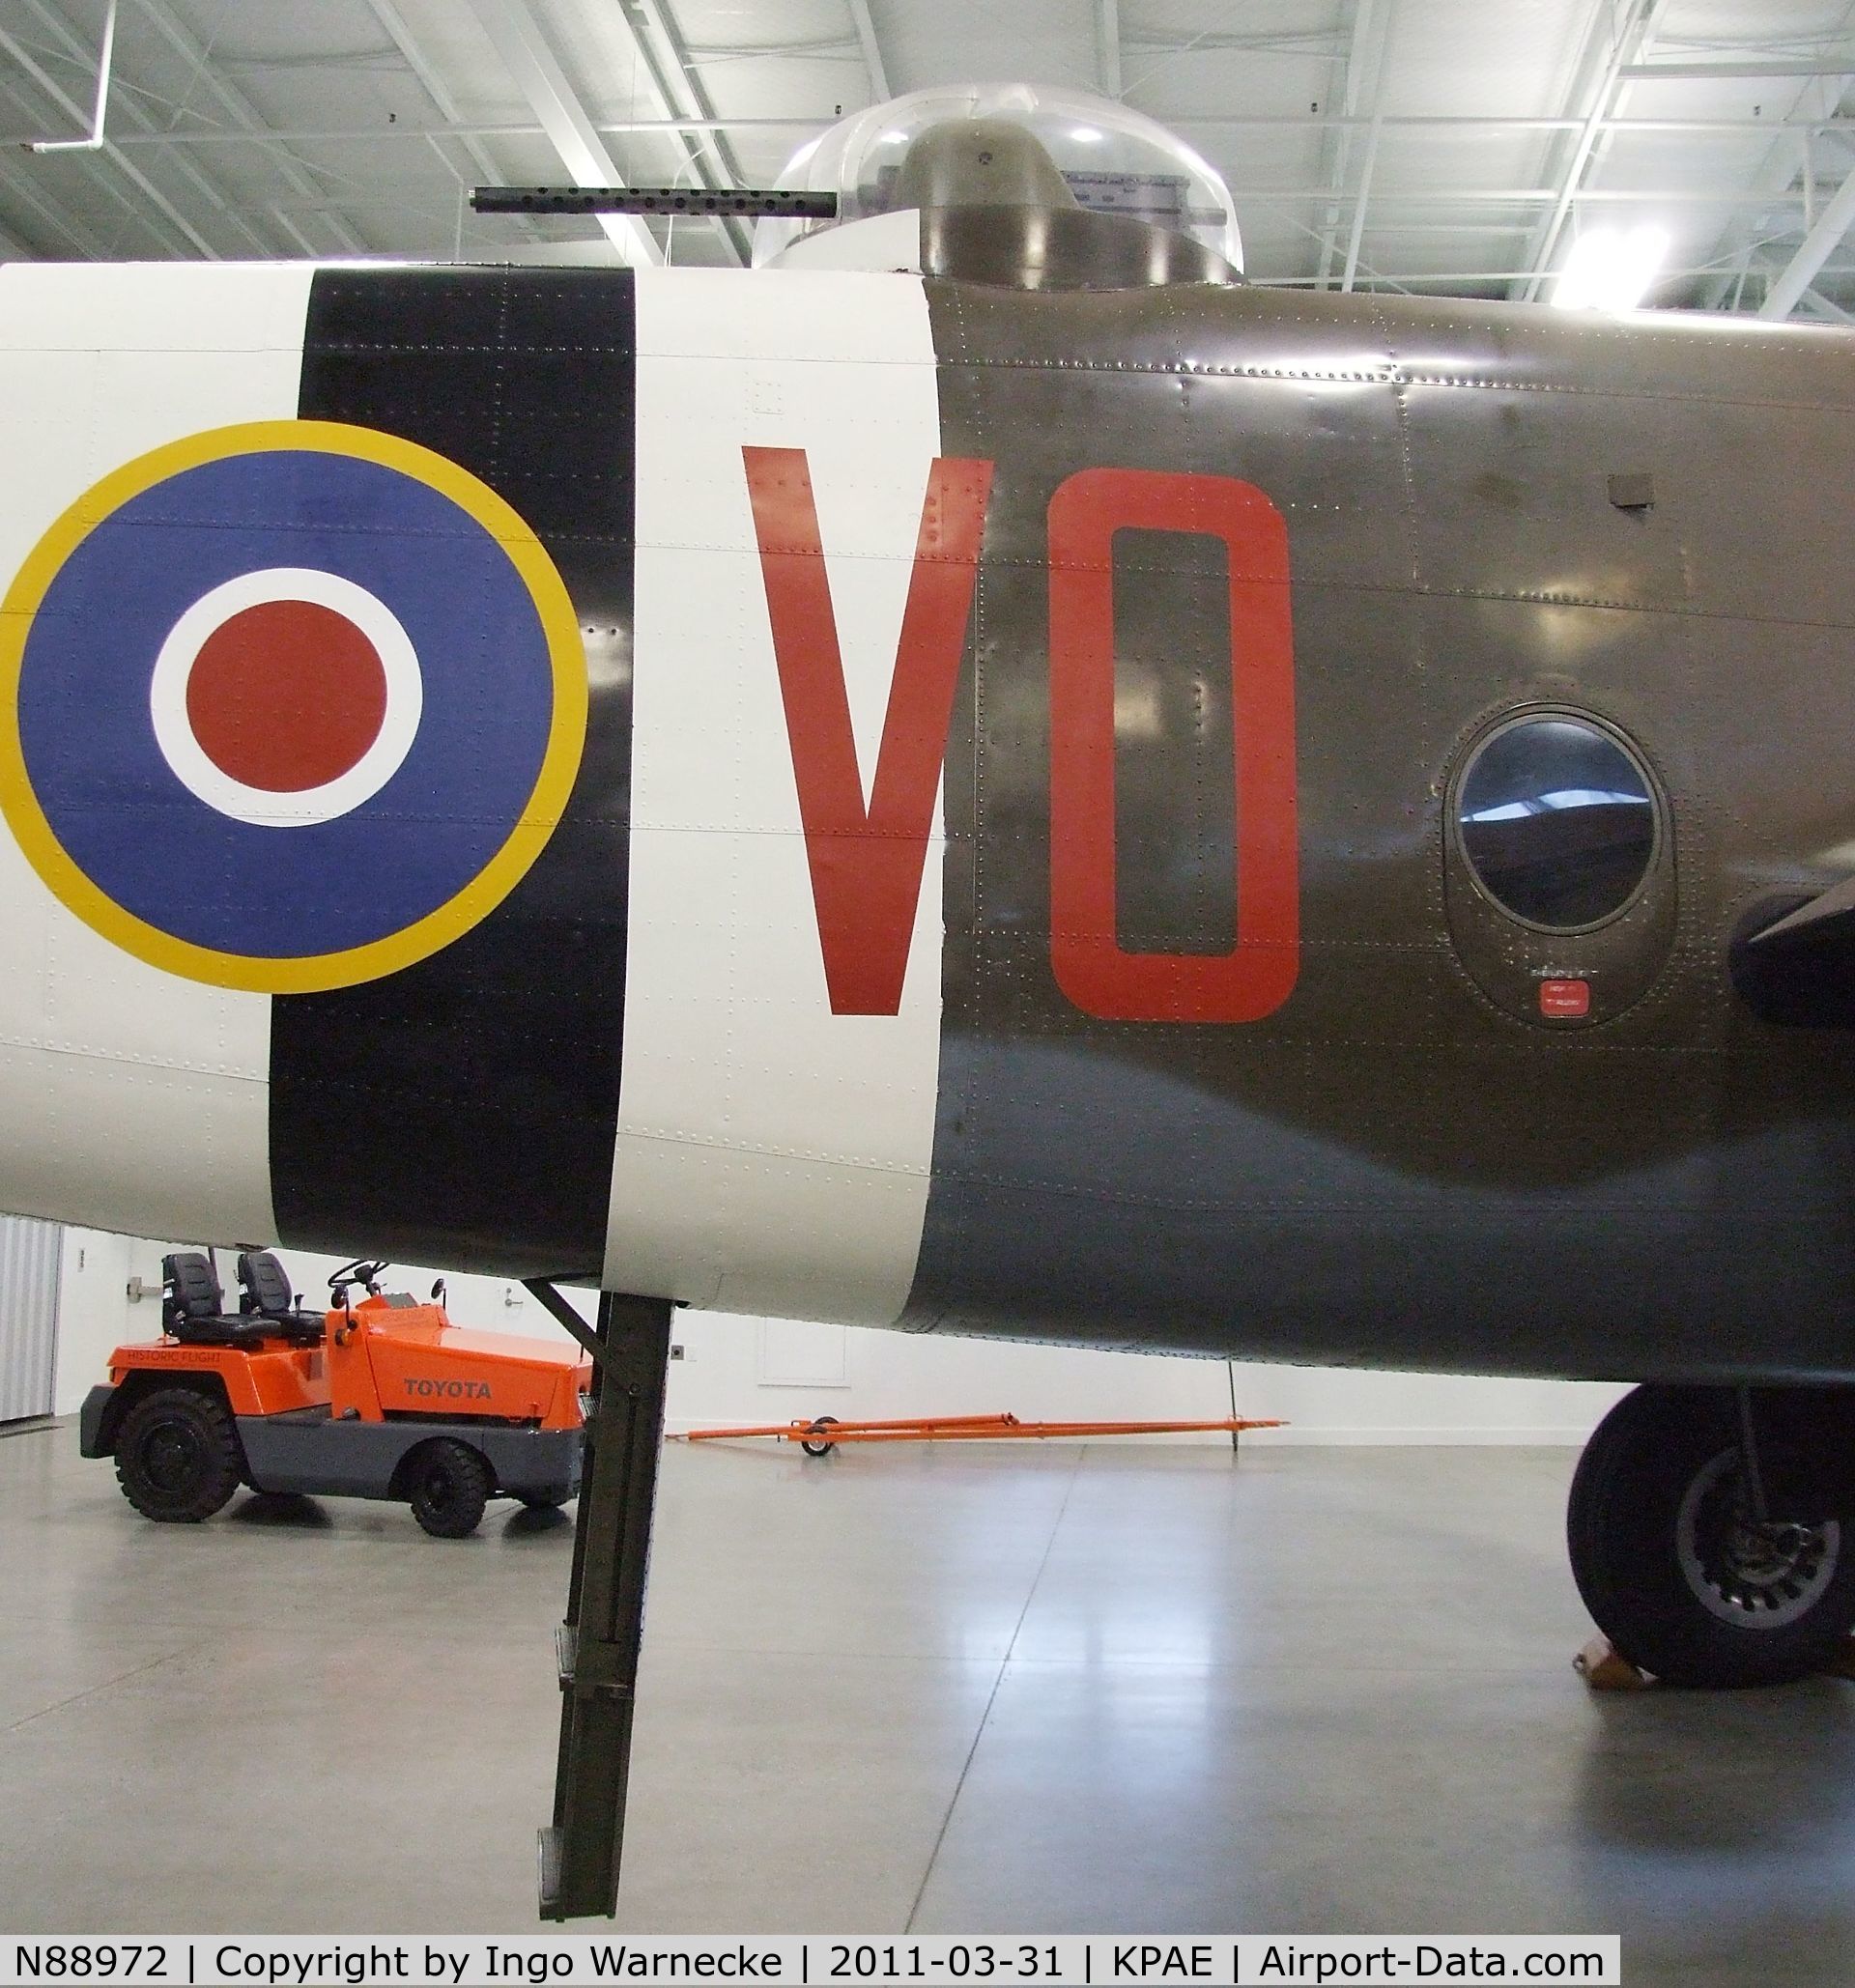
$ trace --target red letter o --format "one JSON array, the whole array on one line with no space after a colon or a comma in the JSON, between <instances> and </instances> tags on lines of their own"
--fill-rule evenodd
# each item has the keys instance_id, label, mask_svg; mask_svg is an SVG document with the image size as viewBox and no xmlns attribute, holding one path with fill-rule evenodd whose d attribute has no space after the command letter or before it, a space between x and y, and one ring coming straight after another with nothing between
<instances>
[{"instance_id":1,"label":"red letter o","mask_svg":"<svg viewBox=\"0 0 1855 1988\"><path fill-rule=\"evenodd\" d=\"M1084 1012L1112 1020L1249 1023L1270 1014L1288 999L1298 973L1298 873L1292 634L1286 528L1270 497L1251 484L1217 476L1095 468L1070 476L1055 492L1048 509L1050 715L1051 964L1064 995ZM1236 946L1216 956L1125 952L1118 942L1115 800L1113 535L1126 527L1218 536L1227 547L1236 794Z\"/></svg>"}]
</instances>

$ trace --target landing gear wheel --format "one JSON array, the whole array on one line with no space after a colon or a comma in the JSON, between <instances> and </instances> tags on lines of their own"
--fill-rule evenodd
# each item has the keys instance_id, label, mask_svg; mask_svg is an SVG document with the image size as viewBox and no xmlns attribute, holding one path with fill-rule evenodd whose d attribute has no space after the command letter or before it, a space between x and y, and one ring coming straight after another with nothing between
<instances>
[{"instance_id":1,"label":"landing gear wheel","mask_svg":"<svg viewBox=\"0 0 1855 1988\"><path fill-rule=\"evenodd\" d=\"M823 1433L830 1428L837 1426L838 1418L826 1415L815 1418L810 1425L811 1437L801 1439L801 1447L806 1455L814 1458L822 1458L833 1453L838 1444Z\"/></svg>"},{"instance_id":2,"label":"landing gear wheel","mask_svg":"<svg viewBox=\"0 0 1855 1988\"><path fill-rule=\"evenodd\" d=\"M225 1403L193 1388L172 1387L152 1391L129 1408L116 1436L115 1455L118 1479L129 1502L148 1519L165 1522L200 1522L225 1506L243 1479L243 1458L234 1420Z\"/></svg>"},{"instance_id":3,"label":"landing gear wheel","mask_svg":"<svg viewBox=\"0 0 1855 1988\"><path fill-rule=\"evenodd\" d=\"M410 1458L407 1480L411 1508L418 1523L431 1537L463 1538L474 1532L481 1519L490 1492L492 1476L481 1454L458 1440L443 1437L424 1445Z\"/></svg>"},{"instance_id":4,"label":"landing gear wheel","mask_svg":"<svg viewBox=\"0 0 1855 1988\"><path fill-rule=\"evenodd\" d=\"M1736 1689L1794 1681L1821 1669L1855 1625L1855 1527L1840 1524L1815 1484L1825 1473L1812 1467L1822 1439L1803 1418L1785 1418L1778 1391L1757 1391L1757 1459L1768 1508L1759 1519L1740 1444L1736 1395L1732 1389L1648 1385L1625 1397L1598 1426L1576 1470L1568 1509L1568 1543L1574 1576L1596 1624L1624 1658L1670 1685Z\"/></svg>"}]
</instances>

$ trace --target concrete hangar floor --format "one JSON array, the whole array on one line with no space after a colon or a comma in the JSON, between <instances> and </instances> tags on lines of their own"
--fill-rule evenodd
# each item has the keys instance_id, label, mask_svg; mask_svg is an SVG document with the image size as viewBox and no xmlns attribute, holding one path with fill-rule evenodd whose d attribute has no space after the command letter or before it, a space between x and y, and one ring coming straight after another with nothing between
<instances>
[{"instance_id":1,"label":"concrete hangar floor","mask_svg":"<svg viewBox=\"0 0 1855 1988\"><path fill-rule=\"evenodd\" d=\"M662 1483L620 1924L639 1931L1620 1931L1631 1983L1847 1983L1855 1969L1855 1687L1826 1681L1762 1693L1589 1695L1568 1666L1586 1631L1559 1539L1571 1449L1345 1449L1118 1446L842 1452L820 1464L781 1449L669 1447ZM128 1510L107 1468L79 1461L69 1425L0 1439L0 1921L13 1931L534 1931L532 1832L549 1807L556 1708L550 1629L563 1599L572 1531L564 1519L498 1504L473 1541L430 1541L402 1507L244 1497L201 1528L153 1527Z\"/></svg>"}]
</instances>

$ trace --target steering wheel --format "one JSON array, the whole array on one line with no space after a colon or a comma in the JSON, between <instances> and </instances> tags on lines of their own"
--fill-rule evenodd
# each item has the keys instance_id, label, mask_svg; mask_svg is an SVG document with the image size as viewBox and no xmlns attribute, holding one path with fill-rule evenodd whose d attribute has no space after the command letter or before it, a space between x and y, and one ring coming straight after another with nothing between
<instances>
[{"instance_id":1,"label":"steering wheel","mask_svg":"<svg viewBox=\"0 0 1855 1988\"><path fill-rule=\"evenodd\" d=\"M378 1294L380 1274L388 1266L386 1260L355 1259L330 1275L328 1285L331 1294L338 1299L344 1299L349 1289L357 1282L363 1284L370 1293Z\"/></svg>"}]
</instances>

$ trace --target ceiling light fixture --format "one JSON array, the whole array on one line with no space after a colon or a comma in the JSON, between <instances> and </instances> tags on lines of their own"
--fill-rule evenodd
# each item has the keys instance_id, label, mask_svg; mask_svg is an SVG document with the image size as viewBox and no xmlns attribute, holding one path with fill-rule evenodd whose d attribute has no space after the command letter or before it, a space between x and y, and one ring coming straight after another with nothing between
<instances>
[{"instance_id":1,"label":"ceiling light fixture","mask_svg":"<svg viewBox=\"0 0 1855 1988\"><path fill-rule=\"evenodd\" d=\"M1594 227L1579 237L1557 277L1551 300L1555 308L1622 312L1638 307L1660 272L1671 246L1668 230L1648 223L1628 227Z\"/></svg>"}]
</instances>

